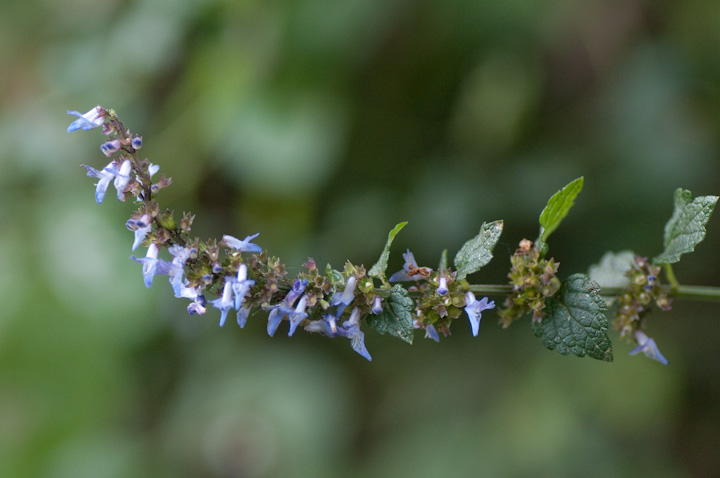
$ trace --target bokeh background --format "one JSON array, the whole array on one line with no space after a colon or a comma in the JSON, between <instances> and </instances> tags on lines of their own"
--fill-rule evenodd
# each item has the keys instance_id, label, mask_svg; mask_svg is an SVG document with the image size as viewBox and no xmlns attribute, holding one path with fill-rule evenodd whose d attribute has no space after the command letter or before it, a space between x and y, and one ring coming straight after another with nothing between
<instances>
[{"instance_id":1,"label":"bokeh background","mask_svg":"<svg viewBox=\"0 0 720 478\"><path fill-rule=\"evenodd\" d=\"M400 253L409 246L421 264L436 265L444 247L453 253L487 221L504 218L506 226L493 262L473 279L481 283L503 283L510 255L522 237L536 238L538 215L548 197L575 177L585 176L585 188L565 224L552 236L550 253L561 263L561 276L585 270L608 250L631 249L650 257L662 251L662 227L671 214L673 190L683 186L697 195L720 193L720 4L711 0L470 1L346 0L271 1L175 0L95 1L7 0L0 5L0 471L2 477L190 477L473 476L506 477L637 476L666 477L711 476L720 470L720 309L717 303L677 301L672 312L653 316L648 326L670 365L627 355L631 347L613 334L616 362L609 364L546 352L525 320L501 331L492 312L485 315L478 338L470 337L468 321L458 320L451 336L436 344L417 335L415 346L369 332L365 338L373 363L356 356L346 341L307 335L267 337L263 316L253 316L243 331L231 322L220 330L217 311L190 317L164 280L145 290L139 265L129 259L132 234L123 227L132 206L115 201L112 194L99 206L81 164L104 166L99 131L68 133L66 109L115 108L129 127L145 138L143 153L175 182L160 197L166 207L197 213L194 231L202 237L261 233L258 242L294 270L310 256L340 268L346 259L369 266L375 262L391 226L410 221L395 241L390 270L401 267ZM713 217L705 242L674 269L681 282L720 286L720 218Z\"/></svg>"}]
</instances>

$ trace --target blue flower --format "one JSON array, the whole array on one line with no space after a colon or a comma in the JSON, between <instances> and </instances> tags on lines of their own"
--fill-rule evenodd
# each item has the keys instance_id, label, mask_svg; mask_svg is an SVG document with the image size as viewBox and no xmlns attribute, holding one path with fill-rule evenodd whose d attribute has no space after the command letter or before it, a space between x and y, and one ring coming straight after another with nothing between
<instances>
[{"instance_id":1,"label":"blue flower","mask_svg":"<svg viewBox=\"0 0 720 478\"><path fill-rule=\"evenodd\" d=\"M246 307L241 307L237 312L237 322L240 328L244 328L246 324L247 319L252 308L251 304L250 306Z\"/></svg>"},{"instance_id":2,"label":"blue flower","mask_svg":"<svg viewBox=\"0 0 720 478\"><path fill-rule=\"evenodd\" d=\"M447 281L447 277L444 275L439 278L439 284L437 289L437 293L442 296L448 293Z\"/></svg>"},{"instance_id":3,"label":"blue flower","mask_svg":"<svg viewBox=\"0 0 720 478\"><path fill-rule=\"evenodd\" d=\"M145 258L138 258L134 256L131 256L132 259L143 264L143 274L144 282L147 288L151 287L153 281L154 275L163 272L158 272L158 265L165 262L157 258L159 250L157 245L155 243L151 243L147 251Z\"/></svg>"},{"instance_id":4,"label":"blue flower","mask_svg":"<svg viewBox=\"0 0 720 478\"><path fill-rule=\"evenodd\" d=\"M193 314L204 315L207 310L204 306L206 303L205 299L203 295L198 295L194 302L191 303L187 308L189 315L195 315Z\"/></svg>"},{"instance_id":5,"label":"blue flower","mask_svg":"<svg viewBox=\"0 0 720 478\"><path fill-rule=\"evenodd\" d=\"M268 322L267 331L270 336L273 336L283 318L295 311L293 308L295 302L303 293L308 282L307 280L296 279L292 288L280 304L278 304L266 307L266 309L271 311L268 318Z\"/></svg>"},{"instance_id":6,"label":"blue flower","mask_svg":"<svg viewBox=\"0 0 720 478\"><path fill-rule=\"evenodd\" d=\"M439 336L435 328L432 324L427 324L425 327L426 335L425 333L425 338L430 338L435 341L439 343Z\"/></svg>"},{"instance_id":7,"label":"blue flower","mask_svg":"<svg viewBox=\"0 0 720 478\"><path fill-rule=\"evenodd\" d=\"M435 341L439 343L439 336L435 328L432 324L423 324L415 320L412 326L416 329L421 328L425 329L425 338L430 338Z\"/></svg>"},{"instance_id":8,"label":"blue flower","mask_svg":"<svg viewBox=\"0 0 720 478\"><path fill-rule=\"evenodd\" d=\"M135 235L134 240L132 247L133 251L138 247L145 238L150 231L152 226L151 219L149 215L146 214L135 220L131 219L126 222L126 227L131 230L133 230Z\"/></svg>"},{"instance_id":9,"label":"blue flower","mask_svg":"<svg viewBox=\"0 0 720 478\"><path fill-rule=\"evenodd\" d=\"M335 316L331 314L326 314L322 320L318 320L312 321L308 324L303 327L307 332L316 333L314 332L321 333L329 337L337 337L337 329L336 320Z\"/></svg>"},{"instance_id":10,"label":"blue flower","mask_svg":"<svg viewBox=\"0 0 720 478\"><path fill-rule=\"evenodd\" d=\"M94 177L98 179L95 196L97 204L101 204L103 200L110 182L114 179L118 171L116 163L113 161L103 168L103 170L99 171L90 166L84 165L82 166L88 170L87 176Z\"/></svg>"},{"instance_id":11,"label":"blue flower","mask_svg":"<svg viewBox=\"0 0 720 478\"><path fill-rule=\"evenodd\" d=\"M124 201L124 197L125 189L130 179L130 174L132 170L132 164L130 160L125 160L120 167L120 168L116 175L114 182L114 187L116 188L118 201Z\"/></svg>"},{"instance_id":12,"label":"blue flower","mask_svg":"<svg viewBox=\"0 0 720 478\"><path fill-rule=\"evenodd\" d=\"M222 297L218 299L211 301L211 304L217 309L221 310L221 316L219 324L222 327L225 323L228 312L234 305L234 301L232 295L232 282L231 284L232 277L226 277L225 280Z\"/></svg>"},{"instance_id":13,"label":"blue flower","mask_svg":"<svg viewBox=\"0 0 720 478\"><path fill-rule=\"evenodd\" d=\"M241 264L238 269L238 274L232 285L235 298L234 308L239 312L241 309L242 302L249 290L255 283L255 280L247 280L247 267L245 264Z\"/></svg>"},{"instance_id":14,"label":"blue flower","mask_svg":"<svg viewBox=\"0 0 720 478\"><path fill-rule=\"evenodd\" d=\"M143 144L142 142L142 138L138 136L136 136L132 138L131 143L132 149L133 147L136 151L137 150L141 149Z\"/></svg>"},{"instance_id":15,"label":"blue flower","mask_svg":"<svg viewBox=\"0 0 720 478\"><path fill-rule=\"evenodd\" d=\"M79 117L67 128L67 132L72 132L78 129L89 130L101 126L104 122L106 114L104 110L101 106L97 106L84 114L82 114L77 111L72 111L68 110L67 114Z\"/></svg>"},{"instance_id":16,"label":"blue flower","mask_svg":"<svg viewBox=\"0 0 720 478\"><path fill-rule=\"evenodd\" d=\"M382 299L380 296L376 296L373 301L373 305L371 311L372 309L373 314L379 314L383 311L382 304Z\"/></svg>"},{"instance_id":17,"label":"blue flower","mask_svg":"<svg viewBox=\"0 0 720 478\"><path fill-rule=\"evenodd\" d=\"M238 250L242 252L262 252L262 248L249 242L260 234L258 233L251 236L247 236L245 239L241 240L229 235L223 235L222 241L229 247Z\"/></svg>"},{"instance_id":18,"label":"blue flower","mask_svg":"<svg viewBox=\"0 0 720 478\"><path fill-rule=\"evenodd\" d=\"M478 334L481 317L481 312L485 310L494 308L495 305L494 301L488 302L488 298L486 296L478 302L472 292L467 292L465 298L466 303L465 310L469 318L471 324L473 336L477 336Z\"/></svg>"},{"instance_id":19,"label":"blue flower","mask_svg":"<svg viewBox=\"0 0 720 478\"><path fill-rule=\"evenodd\" d=\"M179 245L173 245L167 250L173 257L172 263L168 265L168 273L175 297L182 298L197 299L198 295L198 287L187 287L188 282L184 277L184 266L186 261L189 257L190 253L189 249Z\"/></svg>"},{"instance_id":20,"label":"blue flower","mask_svg":"<svg viewBox=\"0 0 720 478\"><path fill-rule=\"evenodd\" d=\"M373 361L364 344L364 334L360 329L359 325L360 315L360 310L356 306L351 313L349 320L344 322L340 328L338 328L338 335L340 335L350 339L352 349L369 361Z\"/></svg>"},{"instance_id":21,"label":"blue flower","mask_svg":"<svg viewBox=\"0 0 720 478\"><path fill-rule=\"evenodd\" d=\"M338 306L337 313L337 317L340 317L345 307L351 303L354 299L354 294L357 284L357 280L355 276L350 276L347 281L346 285L343 292L335 292L332 297L330 301L330 306Z\"/></svg>"},{"instance_id":22,"label":"blue flower","mask_svg":"<svg viewBox=\"0 0 720 478\"><path fill-rule=\"evenodd\" d=\"M296 328L308 315L305 311L307 307L307 296L303 295L299 301L295 309L289 313L289 317L290 325L288 336L292 336Z\"/></svg>"},{"instance_id":23,"label":"blue flower","mask_svg":"<svg viewBox=\"0 0 720 478\"><path fill-rule=\"evenodd\" d=\"M293 308L288 306L284 303L268 307L271 311L268 318L268 322L267 329L268 335L272 337L277 329L283 318L290 313L293 312Z\"/></svg>"},{"instance_id":24,"label":"blue flower","mask_svg":"<svg viewBox=\"0 0 720 478\"><path fill-rule=\"evenodd\" d=\"M301 296L305 289L309 281L305 280L296 279L293 284L293 286L286 296L284 300L288 306L292 307L297 299Z\"/></svg>"},{"instance_id":25,"label":"blue flower","mask_svg":"<svg viewBox=\"0 0 720 478\"><path fill-rule=\"evenodd\" d=\"M120 140L116 139L103 143L100 148L103 153L108 157L110 157L121 148Z\"/></svg>"},{"instance_id":26,"label":"blue flower","mask_svg":"<svg viewBox=\"0 0 720 478\"><path fill-rule=\"evenodd\" d=\"M408 249L403 255L405 262L403 266L403 269L395 273L389 278L389 282L417 281L421 279L421 275L417 274L417 275L410 276L409 273L412 270L418 269L418 266L413 254Z\"/></svg>"},{"instance_id":27,"label":"blue flower","mask_svg":"<svg viewBox=\"0 0 720 478\"><path fill-rule=\"evenodd\" d=\"M364 344L364 334L360 329L359 324L360 318L360 309L356 307L352 310L349 320L344 322L340 328L336 323L337 318L331 314L325 315L323 319L310 322L303 328L309 332L318 332L330 337L334 337L341 336L350 339L353 350L371 362L372 359Z\"/></svg>"},{"instance_id":28,"label":"blue flower","mask_svg":"<svg viewBox=\"0 0 720 478\"><path fill-rule=\"evenodd\" d=\"M669 363L660 352L654 340L646 335L643 331L637 330L634 335L638 343L637 347L630 351L630 355L635 355L640 352L643 352L647 357L666 365Z\"/></svg>"}]
</instances>

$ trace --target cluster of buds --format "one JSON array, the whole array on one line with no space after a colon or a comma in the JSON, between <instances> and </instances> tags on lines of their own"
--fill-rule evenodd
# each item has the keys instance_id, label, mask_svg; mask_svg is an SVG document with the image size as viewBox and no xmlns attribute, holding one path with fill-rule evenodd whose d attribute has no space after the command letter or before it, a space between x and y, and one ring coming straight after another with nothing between
<instances>
[{"instance_id":1,"label":"cluster of buds","mask_svg":"<svg viewBox=\"0 0 720 478\"><path fill-rule=\"evenodd\" d=\"M670 310L672 301L662 289L659 279L661 267L649 263L647 257L635 256L632 266L626 273L629 280L628 284L617 299L617 310L614 325L623 337L627 337L639 345L630 354L634 354L642 351L649 357L667 365L667 360L661 355L653 339L649 338L642 329L642 319L650 310L652 303L656 304L660 309L666 311Z\"/></svg>"},{"instance_id":2,"label":"cluster of buds","mask_svg":"<svg viewBox=\"0 0 720 478\"><path fill-rule=\"evenodd\" d=\"M457 272L450 269L439 268L438 270L418 266L413 254L408 249L403 256L405 262L402 269L394 274L389 278L389 282L412 281L417 283L407 290L419 292L420 296L415 301L415 314L414 327L424 329L426 333L425 337L439 342L439 332L445 336L449 335L452 321L460 317L464 309L470 321L473 335L478 336L481 315L482 311L496 307L494 301L488 301L487 297L477 301L466 281L456 281Z\"/></svg>"},{"instance_id":3,"label":"cluster of buds","mask_svg":"<svg viewBox=\"0 0 720 478\"><path fill-rule=\"evenodd\" d=\"M614 326L621 333L621 337L633 337L635 331L641 329L641 319L650 309L651 303L655 303L661 310L670 310L672 300L662 291L659 279L660 267L649 263L646 257L635 256L633 266L625 273L630 282L618 297L617 311Z\"/></svg>"},{"instance_id":4,"label":"cluster of buds","mask_svg":"<svg viewBox=\"0 0 720 478\"><path fill-rule=\"evenodd\" d=\"M524 239L520 242L519 247L511 257L511 270L508 276L513 289L511 295L504 301L504 308L499 313L501 323L505 329L514 321L532 312L532 320L540 322L544 315L545 301L556 293L559 289L561 284L556 275L559 264L552 259L541 258L540 251L531 241Z\"/></svg>"}]
</instances>

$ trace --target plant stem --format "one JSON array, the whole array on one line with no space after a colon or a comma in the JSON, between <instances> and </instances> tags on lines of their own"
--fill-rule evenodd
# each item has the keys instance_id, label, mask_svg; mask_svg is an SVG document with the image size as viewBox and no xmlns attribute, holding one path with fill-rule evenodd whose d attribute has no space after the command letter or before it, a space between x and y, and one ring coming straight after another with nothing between
<instances>
[{"instance_id":1,"label":"plant stem","mask_svg":"<svg viewBox=\"0 0 720 478\"><path fill-rule=\"evenodd\" d=\"M694 299L708 301L720 301L720 287L683 285L680 285L675 288L669 285L665 285L660 288L664 292L670 297L678 299ZM624 289L618 288L605 288L601 290L601 295L608 297L616 296L622 293Z\"/></svg>"},{"instance_id":2,"label":"plant stem","mask_svg":"<svg viewBox=\"0 0 720 478\"><path fill-rule=\"evenodd\" d=\"M669 282L673 290L674 290L678 289L679 285L679 283L676 278L673 270L671 264L664 264L664 269Z\"/></svg>"},{"instance_id":3,"label":"plant stem","mask_svg":"<svg viewBox=\"0 0 720 478\"><path fill-rule=\"evenodd\" d=\"M665 285L660 288L670 297L678 299L693 299L713 302L716 301L720 302L720 287L684 285L680 285L675 288L669 285ZM500 284L479 284L470 286L470 290L475 294L493 296L509 294L512 290L512 286ZM600 291L602 296L607 297L611 297L619 295L625 291L620 288L604 288ZM381 288L375 288L376 293L384 297L389 296L389 289ZM419 294L415 291L410 290L408 295L415 296Z\"/></svg>"}]
</instances>

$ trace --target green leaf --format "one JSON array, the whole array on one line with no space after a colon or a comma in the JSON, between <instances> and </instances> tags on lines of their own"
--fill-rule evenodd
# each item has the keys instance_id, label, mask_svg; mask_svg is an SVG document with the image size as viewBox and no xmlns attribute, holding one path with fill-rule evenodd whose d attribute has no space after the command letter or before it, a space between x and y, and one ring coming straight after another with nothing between
<instances>
[{"instance_id":1,"label":"green leaf","mask_svg":"<svg viewBox=\"0 0 720 478\"><path fill-rule=\"evenodd\" d=\"M558 228L560 224L574 204L574 200L581 191L583 186L584 178L581 177L574 180L552 196L543 210L539 218L540 228L540 235L537 242L542 243L546 242L550 235Z\"/></svg>"},{"instance_id":2,"label":"green leaf","mask_svg":"<svg viewBox=\"0 0 720 478\"><path fill-rule=\"evenodd\" d=\"M372 266L368 273L369 276L377 278L385 282L385 272L387 268L390 250L390 247L395 237L401 229L405 227L409 222L405 221L398 224L389 232L386 244L376 264Z\"/></svg>"},{"instance_id":3,"label":"green leaf","mask_svg":"<svg viewBox=\"0 0 720 478\"><path fill-rule=\"evenodd\" d=\"M413 324L412 313L414 306L413 300L409 297L406 289L397 283L390 291L390 295L383 303L383 310L379 315L371 314L365 317L367 324L382 334L388 333L405 341L412 345L414 331Z\"/></svg>"},{"instance_id":4,"label":"green leaf","mask_svg":"<svg viewBox=\"0 0 720 478\"><path fill-rule=\"evenodd\" d=\"M465 243L456 255L454 259L454 263L457 270L457 281L466 277L466 276L479 270L492 260L492 251L502 232L503 226L503 221L499 220L491 223L483 223L478 235Z\"/></svg>"},{"instance_id":5,"label":"green leaf","mask_svg":"<svg viewBox=\"0 0 720 478\"><path fill-rule=\"evenodd\" d=\"M587 355L598 360L612 362L612 344L607 334L608 322L605 312L607 310L604 299L599 295L599 287L584 274L573 274L564 283L556 295L546 301L545 315L540 322L533 322L532 328L535 335L541 338L545 347L551 350L556 349L562 356L571 353L579 357Z\"/></svg>"},{"instance_id":6,"label":"green leaf","mask_svg":"<svg viewBox=\"0 0 720 478\"><path fill-rule=\"evenodd\" d=\"M712 214L719 196L704 196L693 199L690 191L679 188L674 193L674 211L672 216L665 227L664 242L665 249L661 254L653 259L654 264L671 264L679 261L682 254L694 251L696 245L704 239L706 233L705 226Z\"/></svg>"},{"instance_id":7,"label":"green leaf","mask_svg":"<svg viewBox=\"0 0 720 478\"><path fill-rule=\"evenodd\" d=\"M625 273L633 267L636 254L631 251L627 250L616 253L608 252L603 256L598 264L591 265L588 272L589 278L594 281L602 288L624 288L629 285L631 280Z\"/></svg>"}]
</instances>

